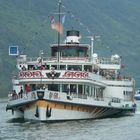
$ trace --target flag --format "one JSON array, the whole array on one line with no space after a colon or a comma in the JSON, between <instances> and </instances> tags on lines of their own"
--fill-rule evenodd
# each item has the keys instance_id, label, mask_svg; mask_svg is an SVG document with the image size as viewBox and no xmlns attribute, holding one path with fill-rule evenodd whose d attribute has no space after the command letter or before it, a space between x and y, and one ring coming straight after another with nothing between
<instances>
[{"instance_id":1,"label":"flag","mask_svg":"<svg viewBox=\"0 0 140 140\"><path fill-rule=\"evenodd\" d=\"M55 22L55 20L53 16L51 16L50 19L51 24L54 24Z\"/></svg>"},{"instance_id":2,"label":"flag","mask_svg":"<svg viewBox=\"0 0 140 140\"><path fill-rule=\"evenodd\" d=\"M51 24L52 29L53 29L60 33L61 34L63 34L63 27L61 23L53 23L55 24Z\"/></svg>"},{"instance_id":3,"label":"flag","mask_svg":"<svg viewBox=\"0 0 140 140\"><path fill-rule=\"evenodd\" d=\"M54 17L53 16L50 18L51 28L55 30L61 34L63 34L63 28L62 23L56 23ZM63 21L64 23L64 18Z\"/></svg>"},{"instance_id":4,"label":"flag","mask_svg":"<svg viewBox=\"0 0 140 140\"><path fill-rule=\"evenodd\" d=\"M62 18L61 23L64 24L66 16L65 14Z\"/></svg>"},{"instance_id":5,"label":"flag","mask_svg":"<svg viewBox=\"0 0 140 140\"><path fill-rule=\"evenodd\" d=\"M125 65L123 64L121 64L121 68L124 69Z\"/></svg>"}]
</instances>

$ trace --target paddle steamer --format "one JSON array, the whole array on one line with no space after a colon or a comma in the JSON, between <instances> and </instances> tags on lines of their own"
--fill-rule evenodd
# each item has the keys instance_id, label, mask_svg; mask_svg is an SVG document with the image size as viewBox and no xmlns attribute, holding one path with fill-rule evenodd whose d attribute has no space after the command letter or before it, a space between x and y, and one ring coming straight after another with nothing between
<instances>
[{"instance_id":1,"label":"paddle steamer","mask_svg":"<svg viewBox=\"0 0 140 140\"><path fill-rule=\"evenodd\" d=\"M133 113L134 89L135 83L133 78L125 76L122 76L120 72L122 67L121 61L121 57L117 54L113 55L108 58L103 57L99 57L96 53L93 53L93 37L91 40L91 44L80 44L80 32L76 30L69 30L66 35L66 39L65 43L51 44L51 57L45 57L42 51L39 56L35 58L29 57L25 55L19 55L17 58L17 64L18 74L12 80L13 88L12 92L9 96L9 100L6 109L8 110L12 110L12 114L14 118L23 118L28 120L45 121L55 121L70 120L89 119L93 119L125 115L132 115Z\"/></svg>"}]
</instances>

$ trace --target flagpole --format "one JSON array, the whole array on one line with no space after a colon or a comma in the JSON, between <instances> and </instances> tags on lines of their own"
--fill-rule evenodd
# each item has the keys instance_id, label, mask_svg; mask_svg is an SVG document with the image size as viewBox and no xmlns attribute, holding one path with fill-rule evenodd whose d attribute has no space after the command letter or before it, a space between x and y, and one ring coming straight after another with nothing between
<instances>
[{"instance_id":1,"label":"flagpole","mask_svg":"<svg viewBox=\"0 0 140 140\"><path fill-rule=\"evenodd\" d=\"M61 54L60 49L60 32L58 32L58 62L57 69L60 69L60 52ZM58 2L59 8L59 12L58 10L59 16L59 20L58 18L59 22L59 26L58 24L60 30L60 24L61 14L60 16L61 8L61 3L62 5L61 0L58 1Z\"/></svg>"}]
</instances>

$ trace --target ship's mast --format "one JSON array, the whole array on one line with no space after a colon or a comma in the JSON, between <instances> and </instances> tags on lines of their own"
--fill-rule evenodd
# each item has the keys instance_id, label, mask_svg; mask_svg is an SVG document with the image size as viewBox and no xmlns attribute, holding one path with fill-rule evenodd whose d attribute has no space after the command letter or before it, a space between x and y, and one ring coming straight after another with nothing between
<instances>
[{"instance_id":1,"label":"ship's mast","mask_svg":"<svg viewBox=\"0 0 140 140\"><path fill-rule=\"evenodd\" d=\"M58 54L57 58L58 56L57 60L58 62L57 69L60 69L60 63L59 65L60 61L60 32L58 30L58 52L57 50ZM58 19L59 17L58 21L59 19L59 24L58 25L60 30L60 24L61 14L60 16L61 12L61 3L62 5L61 0L59 0L58 3L59 8L58 11L58 16L59 14Z\"/></svg>"}]
</instances>

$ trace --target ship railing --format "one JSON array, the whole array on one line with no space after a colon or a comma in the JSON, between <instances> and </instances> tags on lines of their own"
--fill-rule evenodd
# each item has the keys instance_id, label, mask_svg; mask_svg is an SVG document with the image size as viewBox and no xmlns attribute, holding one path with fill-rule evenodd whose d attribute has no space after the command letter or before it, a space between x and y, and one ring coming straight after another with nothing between
<instances>
[{"instance_id":1,"label":"ship railing","mask_svg":"<svg viewBox=\"0 0 140 140\"><path fill-rule=\"evenodd\" d=\"M130 74L124 75L123 75L120 73L119 72L116 76L115 71L112 71L112 72L108 70L109 71L100 71L99 69L99 75L108 80L115 81L132 81L133 79Z\"/></svg>"},{"instance_id":2,"label":"ship railing","mask_svg":"<svg viewBox=\"0 0 140 140\"><path fill-rule=\"evenodd\" d=\"M13 92L9 92L8 97L9 101L13 100L22 99L27 99L25 100L29 99L33 99L31 100L36 99L37 99L37 91L32 91L28 92L25 92L21 94L20 95L20 91L19 93L14 93L13 95Z\"/></svg>"},{"instance_id":3,"label":"ship railing","mask_svg":"<svg viewBox=\"0 0 140 140\"><path fill-rule=\"evenodd\" d=\"M27 57L27 62L38 61L40 57ZM51 61L54 60L50 57L44 57L43 56L42 61Z\"/></svg>"},{"instance_id":4,"label":"ship railing","mask_svg":"<svg viewBox=\"0 0 140 140\"><path fill-rule=\"evenodd\" d=\"M119 58L115 59L103 57L99 57L95 59L93 60L95 60L97 64L110 64L115 65L113 64L117 65L120 65L121 63L121 59Z\"/></svg>"},{"instance_id":5,"label":"ship railing","mask_svg":"<svg viewBox=\"0 0 140 140\"><path fill-rule=\"evenodd\" d=\"M79 61L89 61L91 59L88 57L61 57L60 60L71 61L73 60L76 61L74 60Z\"/></svg>"},{"instance_id":6,"label":"ship railing","mask_svg":"<svg viewBox=\"0 0 140 140\"><path fill-rule=\"evenodd\" d=\"M115 59L103 57L96 57L98 58L93 58L93 61L97 64L105 64L120 65L121 63L121 59L119 58ZM70 57L60 57L60 60L63 61L75 61L75 60L79 61L83 61L87 62L91 61L91 58L89 57L76 57L72 56ZM28 57L24 58L20 57L22 58L17 58L17 62L20 63L24 63L29 62L38 61L40 57ZM47 61L57 61L57 57L42 57L42 59L44 62Z\"/></svg>"},{"instance_id":7,"label":"ship railing","mask_svg":"<svg viewBox=\"0 0 140 140\"><path fill-rule=\"evenodd\" d=\"M8 97L8 101L10 101L18 99L18 94L14 94L16 95L12 94L12 92L9 92Z\"/></svg>"},{"instance_id":8,"label":"ship railing","mask_svg":"<svg viewBox=\"0 0 140 140\"><path fill-rule=\"evenodd\" d=\"M90 58L88 57L60 57L60 60L65 61L74 61L72 60L76 61L74 60L81 61L90 61ZM57 61L57 57L44 57L43 56L42 61L46 62L44 61ZM27 57L27 60L25 61L29 62L38 61L39 57ZM22 60L23 59L18 59L18 62L21 62Z\"/></svg>"},{"instance_id":9,"label":"ship railing","mask_svg":"<svg viewBox=\"0 0 140 140\"><path fill-rule=\"evenodd\" d=\"M132 77L128 76L119 77L115 78L110 76L105 76L104 75L105 79L113 81L127 81L125 82L129 81L132 81Z\"/></svg>"},{"instance_id":10,"label":"ship railing","mask_svg":"<svg viewBox=\"0 0 140 140\"><path fill-rule=\"evenodd\" d=\"M27 57L26 59L20 58L17 59L17 62L20 63L32 62L36 61L35 62L39 61L40 57ZM50 57L43 57L42 60L45 61L51 61L54 60Z\"/></svg>"},{"instance_id":11,"label":"ship railing","mask_svg":"<svg viewBox=\"0 0 140 140\"><path fill-rule=\"evenodd\" d=\"M17 93L13 94L12 92L9 92L8 97L9 102L10 101L20 99L24 97L25 95L25 93L24 93L21 95L20 95Z\"/></svg>"}]
</instances>

